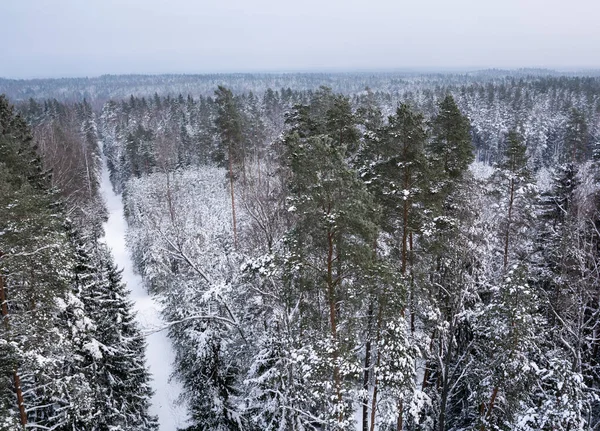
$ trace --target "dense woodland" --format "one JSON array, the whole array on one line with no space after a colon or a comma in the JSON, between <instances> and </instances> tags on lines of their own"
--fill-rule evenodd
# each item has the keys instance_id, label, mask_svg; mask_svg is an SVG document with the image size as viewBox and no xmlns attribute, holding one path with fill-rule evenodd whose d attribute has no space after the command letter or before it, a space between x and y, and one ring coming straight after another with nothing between
<instances>
[{"instance_id":1,"label":"dense woodland","mask_svg":"<svg viewBox=\"0 0 600 431\"><path fill-rule=\"evenodd\" d=\"M94 83L96 93L73 90L68 97L47 99L58 83L0 81L16 106L0 98L0 284L3 324L0 334L0 430L33 429L80 430L156 430L156 420L147 413L151 392L143 354L144 336L136 325L120 274L101 240L106 211L98 190L102 157L106 160L114 189L123 194L129 228L127 240L136 266L148 288L164 306L164 317L176 354L174 377L182 383L191 421L187 430L366 430L600 430L600 78L492 72L463 75L324 75L168 77L106 77Z\"/></svg>"},{"instance_id":2,"label":"dense woodland","mask_svg":"<svg viewBox=\"0 0 600 431\"><path fill-rule=\"evenodd\" d=\"M148 415L149 398L151 393L144 355L144 339L135 321L125 286L108 250L99 242L105 210L98 196L98 171L100 161L92 112L86 104L70 106L53 105L54 112L46 111L43 123L32 120L33 132L21 115L15 113L4 96L0 96L0 300L2 307L2 330L0 340L0 429L82 430L157 429L155 419Z\"/></svg>"}]
</instances>

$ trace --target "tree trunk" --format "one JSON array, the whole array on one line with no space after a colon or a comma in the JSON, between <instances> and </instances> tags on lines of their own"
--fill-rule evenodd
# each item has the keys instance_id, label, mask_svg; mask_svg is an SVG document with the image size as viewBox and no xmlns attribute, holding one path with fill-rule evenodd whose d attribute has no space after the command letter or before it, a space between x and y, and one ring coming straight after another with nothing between
<instances>
[{"instance_id":1,"label":"tree trunk","mask_svg":"<svg viewBox=\"0 0 600 431\"><path fill-rule=\"evenodd\" d=\"M246 173L246 144L244 139L242 142L242 192L242 196L244 196L246 191L247 184Z\"/></svg>"},{"instance_id":2,"label":"tree trunk","mask_svg":"<svg viewBox=\"0 0 600 431\"><path fill-rule=\"evenodd\" d=\"M423 377L422 386L421 390L424 391L428 386L429 376L430 372L430 368L427 363L427 361L425 361L425 368ZM435 338L436 338L436 331L434 330L433 332L430 340L429 351L432 351Z\"/></svg>"},{"instance_id":3,"label":"tree trunk","mask_svg":"<svg viewBox=\"0 0 600 431\"><path fill-rule=\"evenodd\" d=\"M495 386L492 392L488 407L487 412L485 415L485 419L489 419L493 410L495 402L499 389L499 387ZM486 427L485 426L485 422L483 422L480 429L481 431L485 431ZM485 408L482 404L482 410L485 410Z\"/></svg>"},{"instance_id":4,"label":"tree trunk","mask_svg":"<svg viewBox=\"0 0 600 431\"><path fill-rule=\"evenodd\" d=\"M369 385L369 378L371 362L371 345L370 332L372 323L373 313L373 304L372 301L369 305L368 313L367 332L367 339L365 349L365 356L363 378L363 389L365 393L363 398L362 419L362 431L368 431L368 427L369 423L368 418Z\"/></svg>"},{"instance_id":5,"label":"tree trunk","mask_svg":"<svg viewBox=\"0 0 600 431\"><path fill-rule=\"evenodd\" d=\"M410 283L410 299L411 309L410 324L411 334L414 334L415 330L415 313L413 304L414 294L414 276L411 272ZM409 264L412 269L414 264L413 245L413 234L411 231L409 234Z\"/></svg>"},{"instance_id":6,"label":"tree trunk","mask_svg":"<svg viewBox=\"0 0 600 431\"><path fill-rule=\"evenodd\" d=\"M14 369L13 376L14 382L17 398L18 407L20 416L20 421L23 428L25 428L27 424L27 416L25 408L21 385L19 376L17 368Z\"/></svg>"},{"instance_id":7,"label":"tree trunk","mask_svg":"<svg viewBox=\"0 0 600 431\"><path fill-rule=\"evenodd\" d=\"M370 431L374 431L375 427L376 408L377 402L378 383L377 370L380 364L380 350L379 346L380 342L382 319L382 302L380 297L379 308L377 318L377 332L376 339L377 357L374 370L375 372L375 377L373 390L373 394L371 404L371 418Z\"/></svg>"},{"instance_id":8,"label":"tree trunk","mask_svg":"<svg viewBox=\"0 0 600 431\"><path fill-rule=\"evenodd\" d=\"M334 243L333 238L334 234L329 230L327 234L328 239L327 270L327 284L329 307L331 334L334 345L333 352L333 375L338 407L341 406L342 400L340 371L338 362L339 354L338 350L337 323L337 313L335 287L333 277L333 263ZM341 422L342 418L341 411L338 415L338 421Z\"/></svg>"},{"instance_id":9,"label":"tree trunk","mask_svg":"<svg viewBox=\"0 0 600 431\"><path fill-rule=\"evenodd\" d=\"M508 253L509 247L510 231L512 220L512 214L514 198L514 180L515 179L511 178L510 183L510 193L508 213L506 232L505 236L504 253L504 270L506 271L508 264Z\"/></svg>"},{"instance_id":10,"label":"tree trunk","mask_svg":"<svg viewBox=\"0 0 600 431\"><path fill-rule=\"evenodd\" d=\"M172 196L171 189L170 185L169 172L166 167L164 169L166 177L166 195L168 206L171 223L174 225L175 223L175 213Z\"/></svg>"},{"instance_id":11,"label":"tree trunk","mask_svg":"<svg viewBox=\"0 0 600 431\"><path fill-rule=\"evenodd\" d=\"M13 376L18 408L20 415L20 422L24 429L27 424L27 415L26 413L20 380L17 367L14 369ZM0 299L2 318L6 330L8 334L10 327L8 317L8 308L3 275L0 272ZM2 257L2 253L0 251L0 258Z\"/></svg>"},{"instance_id":12,"label":"tree trunk","mask_svg":"<svg viewBox=\"0 0 600 431\"><path fill-rule=\"evenodd\" d=\"M233 229L234 247L237 251L238 244L237 243L237 227L235 207L235 199L233 171L233 162L232 158L231 143L228 147L229 167L230 187L231 197L232 215Z\"/></svg>"},{"instance_id":13,"label":"tree trunk","mask_svg":"<svg viewBox=\"0 0 600 431\"><path fill-rule=\"evenodd\" d=\"M397 431L402 431L403 427L403 402L401 399L398 404L398 412L397 427Z\"/></svg>"},{"instance_id":14,"label":"tree trunk","mask_svg":"<svg viewBox=\"0 0 600 431\"><path fill-rule=\"evenodd\" d=\"M407 263L408 248L409 220L409 209L410 203L409 196L403 193L404 197L402 223L403 223L402 242L402 251L401 270L404 275L406 273ZM404 191L408 191L410 194L410 168L405 167L404 172ZM406 161L406 145L404 148L404 158Z\"/></svg>"},{"instance_id":15,"label":"tree trunk","mask_svg":"<svg viewBox=\"0 0 600 431\"><path fill-rule=\"evenodd\" d=\"M405 277L407 270L408 259L409 225L409 208L410 204L409 195L404 195L403 216L402 252L401 272ZM411 333L414 332L414 311L412 305L412 301L413 297L412 292L412 282L409 294L410 314L410 321ZM397 430L402 431L403 415L403 406L402 401L399 401L398 407ZM410 189L410 168L405 168L404 181L404 190L409 191ZM410 245L412 250L412 233L410 233ZM405 148L405 154L406 152L406 145Z\"/></svg>"},{"instance_id":16,"label":"tree trunk","mask_svg":"<svg viewBox=\"0 0 600 431\"><path fill-rule=\"evenodd\" d=\"M4 287L4 278L2 274L0 272L0 298L1 310L4 324L7 331L8 331L9 327L8 316L8 308L6 295ZM0 254L0 258L2 256L1 252Z\"/></svg>"},{"instance_id":17,"label":"tree trunk","mask_svg":"<svg viewBox=\"0 0 600 431\"><path fill-rule=\"evenodd\" d=\"M499 389L497 385L493 390L488 409L488 414L487 412L488 417L490 416L494 407L495 402Z\"/></svg>"},{"instance_id":18,"label":"tree trunk","mask_svg":"<svg viewBox=\"0 0 600 431\"><path fill-rule=\"evenodd\" d=\"M507 222L504 245L503 266L505 273L508 267L508 257L510 238L510 230L512 222L512 214L514 199L514 178L511 178L509 188L509 202L508 211ZM490 416L494 407L495 400L499 389L499 387L495 386L492 392L487 412L486 417ZM485 423L483 423L481 427L481 431L485 431Z\"/></svg>"},{"instance_id":19,"label":"tree trunk","mask_svg":"<svg viewBox=\"0 0 600 431\"><path fill-rule=\"evenodd\" d=\"M453 340L454 330L454 323L452 319L449 329L449 337L448 344L443 366L442 387L442 392L440 405L439 424L439 431L445 431L446 410L449 392L449 383L448 379L449 369L449 365L451 357L451 352Z\"/></svg>"}]
</instances>

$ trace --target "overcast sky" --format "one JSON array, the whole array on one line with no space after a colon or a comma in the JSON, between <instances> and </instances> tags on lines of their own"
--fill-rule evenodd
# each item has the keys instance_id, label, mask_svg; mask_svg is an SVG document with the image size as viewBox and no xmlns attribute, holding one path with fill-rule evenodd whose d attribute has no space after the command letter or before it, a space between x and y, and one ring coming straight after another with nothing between
<instances>
[{"instance_id":1,"label":"overcast sky","mask_svg":"<svg viewBox=\"0 0 600 431\"><path fill-rule=\"evenodd\" d=\"M600 68L600 0L163 0L0 0L0 77L23 78L37 77L90 76L127 73L198 73L209 72L375 70L418 68L549 67L554 68Z\"/></svg>"}]
</instances>

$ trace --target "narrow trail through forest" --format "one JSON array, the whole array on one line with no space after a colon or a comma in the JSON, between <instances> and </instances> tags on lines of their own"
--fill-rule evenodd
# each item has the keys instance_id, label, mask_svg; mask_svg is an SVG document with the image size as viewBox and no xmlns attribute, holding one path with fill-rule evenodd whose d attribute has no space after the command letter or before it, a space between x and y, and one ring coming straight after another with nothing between
<instances>
[{"instance_id":1,"label":"narrow trail through forest","mask_svg":"<svg viewBox=\"0 0 600 431\"><path fill-rule=\"evenodd\" d=\"M141 277L134 272L132 263L125 239L127 228L127 223L124 217L122 197L114 193L110 180L105 157L103 157L103 163L101 183L101 192L107 206L109 217L107 222L104 226L105 234L105 242L112 251L117 266L123 270L123 280L130 291L130 298L133 302L142 333L147 333L164 326L160 313L160 305L147 293ZM181 385L169 381L175 355L165 330L147 336L146 360L152 378L151 385L154 391L150 413L159 417L160 431L174 431L185 426L187 415L185 406L176 400L182 391Z\"/></svg>"}]
</instances>

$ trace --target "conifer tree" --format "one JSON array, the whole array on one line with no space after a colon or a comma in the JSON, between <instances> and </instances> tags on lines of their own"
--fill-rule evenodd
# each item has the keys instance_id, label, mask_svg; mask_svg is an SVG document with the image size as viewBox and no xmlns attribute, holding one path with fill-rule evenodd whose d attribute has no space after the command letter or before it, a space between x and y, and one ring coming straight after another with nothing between
<instances>
[{"instance_id":1,"label":"conifer tree","mask_svg":"<svg viewBox=\"0 0 600 431\"><path fill-rule=\"evenodd\" d=\"M564 139L564 144L562 162L579 163L583 162L589 157L590 147L590 136L587 122L583 113L579 110L575 108L572 108L569 114L566 126L566 131Z\"/></svg>"},{"instance_id":2,"label":"conifer tree","mask_svg":"<svg viewBox=\"0 0 600 431\"><path fill-rule=\"evenodd\" d=\"M80 356L79 372L83 373L92 390L92 405L82 423L94 424L92 430L105 431L117 428L133 428L141 430L156 430L158 426L155 418L148 413L152 392L149 386L150 377L145 367L145 344L143 336L134 319L134 314L119 272L114 265L110 253L103 244L87 245L74 234L72 239L76 254L76 261L74 269L74 287L90 327L88 335L84 337L76 333L78 344L77 351Z\"/></svg>"},{"instance_id":3,"label":"conifer tree","mask_svg":"<svg viewBox=\"0 0 600 431\"><path fill-rule=\"evenodd\" d=\"M539 218L540 222L538 244L539 250L536 258L537 283L545 298L543 310L548 321L547 348L553 355L545 355L544 372L551 376L554 369L568 369L569 373L556 380L552 379L538 391L533 394L539 402L541 398L547 408L538 414L539 421L551 424L557 429L568 429L573 426L580 426L586 419L591 427L600 418L593 413L599 404L589 391L598 386L598 348L596 343L590 343L597 333L595 320L591 316L598 314L598 244L600 240L597 228L597 184L589 164L580 165L566 164L558 168L553 186L541 199ZM564 384L566 389L564 393L560 389ZM572 381L566 384L569 375ZM556 401L562 397L562 402Z\"/></svg>"},{"instance_id":4,"label":"conifer tree","mask_svg":"<svg viewBox=\"0 0 600 431\"><path fill-rule=\"evenodd\" d=\"M464 313L474 302L479 268L477 250L479 240L476 230L469 228L477 220L471 202L477 198L476 185L468 173L468 167L474 158L469 129L469 121L459 110L452 96L448 95L439 103L439 112L431 122L431 138L428 146L429 172L426 199L427 219L423 226L424 233L422 244L424 254L421 284L428 289L428 315L423 316L424 323L432 332L432 344L423 379L423 388L433 401L431 414L437 418L436 429L443 431L451 424L460 405L460 385L465 365L460 359L468 349L468 343L460 339L468 324L464 318ZM432 378L438 379L437 387L433 387Z\"/></svg>"},{"instance_id":5,"label":"conifer tree","mask_svg":"<svg viewBox=\"0 0 600 431\"><path fill-rule=\"evenodd\" d=\"M93 260L85 250L80 235L65 218L58 193L51 188L49 176L44 174L25 124L13 111L4 98L0 97L0 196L3 204L0 208L0 291L2 310L2 324L0 338L3 348L2 383L11 381L12 391L0 391L0 429L18 424L33 428L67 430L157 429L155 419L148 415L149 397L148 374L144 367L143 340L136 325L124 288L106 250L99 252ZM95 236L85 236L91 248L97 247Z\"/></svg>"},{"instance_id":6,"label":"conifer tree","mask_svg":"<svg viewBox=\"0 0 600 431\"><path fill-rule=\"evenodd\" d=\"M483 298L491 297L490 303L479 304L479 307L487 307L482 315L484 327L489 324L485 313L492 310L498 322L508 319L515 319L515 313L528 314L527 319L521 316L518 322L524 324L528 318L530 326L535 324L534 320L539 319L538 310L526 304L526 299L531 296L533 287L523 286L528 283L527 268L530 264L534 238L533 227L535 206L537 195L531 179L525 145L522 138L514 129L507 134L504 153L497 164L496 169L489 181L491 200L484 211L485 217L498 232L489 238L492 249L487 260L490 289L485 288L480 291ZM490 380L495 381L495 385L490 388L487 395L481 394L480 414L483 428L497 414L496 410L512 412L507 416L515 417L519 402L519 391L523 391L523 387L510 387L502 378L480 377L489 385ZM519 350L518 346L525 342L520 333L512 338L512 344L508 343L484 347L480 346L484 355L489 354L505 358L531 360L539 347L539 342L530 341L531 346L525 351ZM510 399L516 400L510 408L506 406L500 407L495 402L500 398L505 402ZM514 301L521 301L530 308L516 310ZM501 337L495 336L491 343L497 342ZM480 334L484 340L488 339L488 334ZM491 256L502 256L496 262ZM473 321L475 328L482 323ZM487 363L490 359L483 359L482 363ZM517 323L511 323L510 327L515 327ZM514 281L515 273L519 281Z\"/></svg>"},{"instance_id":7,"label":"conifer tree","mask_svg":"<svg viewBox=\"0 0 600 431\"><path fill-rule=\"evenodd\" d=\"M528 277L524 265L516 264L504 272L504 280L492 289L491 300L476 312L481 314L474 328L474 335L476 340L474 349L482 356L478 357L477 386L473 398L479 401L480 430L512 427L524 404L528 401L528 394L532 391L536 376L536 360L539 356L542 343L538 329L544 325L544 318L539 314L537 304L539 300L533 286L528 285Z\"/></svg>"},{"instance_id":8,"label":"conifer tree","mask_svg":"<svg viewBox=\"0 0 600 431\"><path fill-rule=\"evenodd\" d=\"M422 216L417 209L423 192L426 164L424 149L426 136L424 121L422 115L413 112L409 105L403 104L398 107L395 115L389 117L388 124L367 137L367 143L361 153L363 166L361 175L383 209L381 224L382 230L387 233L389 239L385 247L394 250L393 258L397 259L396 266L404 285L409 286L411 278L410 273L411 254L413 250L413 234L419 230L419 223ZM393 308L382 314L378 313L378 319L386 318L387 313L404 315L408 305L408 297L400 301L401 295L394 301L388 301L380 297L378 307L383 307L384 303L393 304ZM370 350L377 350L377 362L381 362L379 347L368 344ZM378 329L376 339L381 338L379 332L384 323L377 321L376 325ZM371 410L373 414L377 400L373 395ZM414 332L414 313L411 313L411 327ZM402 412L398 411L398 424L401 420ZM403 324L397 323L395 328L402 328ZM372 413L371 426L374 427L374 417ZM386 296L394 294L388 292Z\"/></svg>"},{"instance_id":9,"label":"conifer tree","mask_svg":"<svg viewBox=\"0 0 600 431\"><path fill-rule=\"evenodd\" d=\"M469 120L462 114L451 95L447 95L439 104L438 112L431 122L431 136L428 148L428 152L430 160L432 177L431 192L438 205L443 205L444 198L453 190L455 182L461 179L470 164L474 160L473 147L469 133L470 125Z\"/></svg>"},{"instance_id":10,"label":"conifer tree","mask_svg":"<svg viewBox=\"0 0 600 431\"><path fill-rule=\"evenodd\" d=\"M96 283L85 286L84 304L88 307L88 312L96 327L94 335L98 345L100 355L94 357L94 374L104 393L95 409L103 413L98 416L97 425L99 430L109 430L119 426L124 429L133 428L146 431L158 429L156 418L149 414L150 399L152 392L149 383L150 377L145 364L145 341L136 321L132 303L127 297L128 292L121 280L121 274L115 266L109 253L100 246L96 258L100 260L96 271L99 275Z\"/></svg>"},{"instance_id":11,"label":"conifer tree","mask_svg":"<svg viewBox=\"0 0 600 431\"><path fill-rule=\"evenodd\" d=\"M437 115L432 119L432 137L429 149L434 159L434 163L442 168L445 173L451 178L457 178L461 176L474 158L473 149L469 132L470 125L468 119L462 114L451 95L447 95L439 104Z\"/></svg>"},{"instance_id":12,"label":"conifer tree","mask_svg":"<svg viewBox=\"0 0 600 431\"><path fill-rule=\"evenodd\" d=\"M526 154L526 147L520 135L512 129L508 134L506 140L506 147L503 157L497 165L496 171L491 179L494 189L492 193L496 196L498 208L501 209L500 221L503 263L502 264L503 270L506 271L511 260L515 263L523 263L528 253L527 247L530 243L531 239L530 231L532 227L535 193L531 180L532 176L528 168L528 160Z\"/></svg>"},{"instance_id":13,"label":"conifer tree","mask_svg":"<svg viewBox=\"0 0 600 431\"><path fill-rule=\"evenodd\" d=\"M353 334L348 332L358 291L352 280L367 268L372 258L372 245L376 231L374 204L356 174L345 162L346 147L326 136L316 136L301 140L295 132L287 141L288 158L292 175L289 186L292 193L292 202L298 218L294 238L298 264L307 270L301 276L308 294L322 299L327 305L327 311L324 316L318 316L321 325L328 327L327 345L322 346L330 364L331 393L323 399L330 399L329 416L333 429L344 428L349 420L350 408L348 394L348 369L353 360L349 354L355 341Z\"/></svg>"},{"instance_id":14,"label":"conifer tree","mask_svg":"<svg viewBox=\"0 0 600 431\"><path fill-rule=\"evenodd\" d=\"M59 300L65 296L67 285L66 275L59 268L68 267L67 247L55 194L49 188L48 178L42 172L41 164L34 152L29 131L22 118L15 114L4 96L0 96L0 194L2 203L0 221L0 290L2 305L2 338L4 343L14 346L12 378L16 397L11 404L14 412L18 412L21 425L25 426L32 415L35 421L42 404L34 391L36 383L49 384L48 392L54 390L48 380L56 369L56 363L51 359L56 353L61 335L60 331L50 332L51 336L42 336L55 324L54 317L59 310ZM39 360L44 353L49 356L49 364L44 370ZM29 386L30 392L23 391L23 385ZM46 413L40 411L39 416L45 417Z\"/></svg>"},{"instance_id":15,"label":"conifer tree","mask_svg":"<svg viewBox=\"0 0 600 431\"><path fill-rule=\"evenodd\" d=\"M225 87L219 86L215 93L215 101L218 111L216 121L217 128L221 139L221 144L226 154L229 174L233 227L234 244L237 248L237 221L236 214L234 181L237 175L237 169L240 169L245 183L245 178L246 148L243 133L241 114L231 91Z\"/></svg>"}]
</instances>

